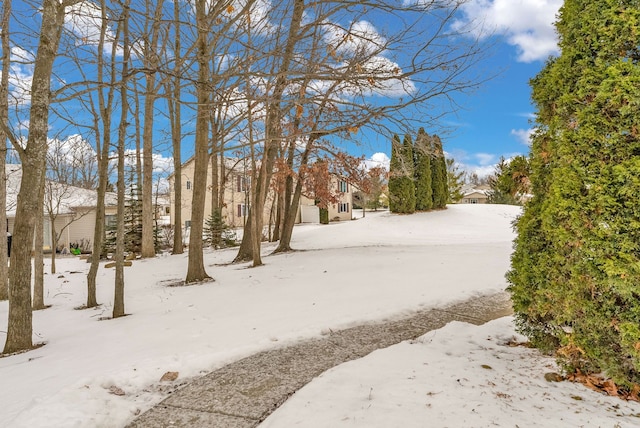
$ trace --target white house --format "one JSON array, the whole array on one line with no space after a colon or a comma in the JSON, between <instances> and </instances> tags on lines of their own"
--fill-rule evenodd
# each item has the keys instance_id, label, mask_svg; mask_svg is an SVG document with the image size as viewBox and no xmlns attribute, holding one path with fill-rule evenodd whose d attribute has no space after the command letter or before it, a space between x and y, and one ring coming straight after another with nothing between
<instances>
[{"instance_id":1,"label":"white house","mask_svg":"<svg viewBox=\"0 0 640 428\"><path fill-rule=\"evenodd\" d=\"M77 187L46 180L45 186L44 209L44 250L68 248L72 244L93 245L94 232L97 197L97 191ZM12 233L15 220L17 200L22 174L21 165L10 164L6 166L7 178L7 197L6 210L9 232ZM117 197L115 193L108 192L105 196L106 223L115 222L117 203ZM52 232L54 228L58 237L57 242L52 245Z\"/></svg>"}]
</instances>

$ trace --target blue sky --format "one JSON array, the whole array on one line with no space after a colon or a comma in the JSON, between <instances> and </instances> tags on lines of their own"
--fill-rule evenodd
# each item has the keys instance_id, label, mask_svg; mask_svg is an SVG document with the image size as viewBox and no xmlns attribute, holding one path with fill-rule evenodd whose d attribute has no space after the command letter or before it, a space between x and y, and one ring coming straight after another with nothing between
<instances>
[{"instance_id":1,"label":"blue sky","mask_svg":"<svg viewBox=\"0 0 640 428\"><path fill-rule=\"evenodd\" d=\"M563 0L470 0L462 7L463 21L475 20L483 23L493 34L492 41L496 43L492 49L490 57L479 65L487 70L487 74L498 73L496 77L483 85L472 94L460 99L463 109L445 119L444 124L451 130L442 135L445 151L467 170L476 172L480 175L491 173L500 156L508 158L518 154L527 154L529 150L527 143L532 124L531 120L534 110L530 100L529 80L539 72L548 56L557 54L556 38L553 23ZM383 143L376 146L362 147L363 155L370 158L379 149L388 152Z\"/></svg>"},{"instance_id":2,"label":"blue sky","mask_svg":"<svg viewBox=\"0 0 640 428\"><path fill-rule=\"evenodd\" d=\"M492 38L484 40L493 44L490 56L477 65L485 76L496 75L493 79L484 84L472 94L459 97L460 110L442 120L442 124L446 129L426 130L431 133L438 133L444 142L445 151L465 169L476 172L482 176L492 173L495 164L501 156L508 158L515 155L528 153L527 138L532 126L530 122L534 110L530 102L529 80L539 72L546 58L557 53L556 39L553 23L563 0L466 0L462 6L457 20L452 26L474 23L476 28L492 33ZM354 154L379 160L390 154L390 136L377 135L362 138L366 141L357 148L352 147L348 150ZM20 83L14 90L31 83L28 67L17 65L13 75ZM156 164L170 164L170 152L156 154ZM12 50L12 57L30 58L32 54L15 46ZM386 22L372 22L373 26L385 27ZM191 155L192 150L185 148L183 159ZM405 2L432 1L428 0L401 0ZM87 28L91 29L91 22L82 22ZM377 28L371 27L372 34L376 35Z\"/></svg>"}]
</instances>

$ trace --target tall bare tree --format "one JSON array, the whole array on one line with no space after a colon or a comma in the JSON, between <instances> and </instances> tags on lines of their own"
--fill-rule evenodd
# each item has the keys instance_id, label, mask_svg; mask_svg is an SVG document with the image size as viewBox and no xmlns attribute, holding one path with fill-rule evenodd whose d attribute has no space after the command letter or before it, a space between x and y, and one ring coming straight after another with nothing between
<instances>
[{"instance_id":1,"label":"tall bare tree","mask_svg":"<svg viewBox=\"0 0 640 428\"><path fill-rule=\"evenodd\" d=\"M184 62L182 51L181 16L180 9L180 2L174 1L174 13L172 23L174 27L173 64L173 68L169 71L173 74L166 81L167 105L171 130L171 134L174 174L174 205L172 208L174 221L173 246L172 250L173 254L183 254L182 215L182 187L181 154L182 126L181 122L182 118L182 81L181 74Z\"/></svg>"},{"instance_id":2,"label":"tall bare tree","mask_svg":"<svg viewBox=\"0 0 640 428\"><path fill-rule=\"evenodd\" d=\"M96 218L90 268L87 274L87 296L86 307L90 308L98 306L96 294L97 286L96 281L99 264L102 253L105 234L105 197L109 180L109 154L112 146L111 137L113 117L114 103L118 86L118 54L121 25L117 26L116 35L110 35L111 22L108 16L107 0L100 0L98 22L100 23L96 50L95 54L96 62L96 85L100 90L87 93L87 100L83 100L83 104L91 114L92 122L90 128L95 137L97 164L97 175Z\"/></svg>"},{"instance_id":3,"label":"tall bare tree","mask_svg":"<svg viewBox=\"0 0 640 428\"><path fill-rule=\"evenodd\" d=\"M38 50L35 58L31 91L31 103L29 119L29 133L26 146L22 147L15 140L14 149L18 151L23 167L30 174L23 174L17 203L12 252L12 262L9 271L9 315L7 335L3 353L11 353L32 348L31 269L31 255L37 212L42 211L42 195L32 190L39 188L46 170L47 136L48 128L49 108L51 101L51 80L53 65L58 49L64 22L65 9L74 4L77 0L44 0L42 4L40 36Z\"/></svg>"},{"instance_id":4,"label":"tall bare tree","mask_svg":"<svg viewBox=\"0 0 640 428\"><path fill-rule=\"evenodd\" d=\"M155 257L155 250L153 204L153 154L154 146L153 142L154 108L158 90L156 79L160 63L159 46L160 33L162 26L162 16L164 0L157 0L155 4L155 9L152 14L147 8L146 15L143 57L144 71L146 85L144 107L143 152L142 199L142 234L141 253L142 257ZM144 2L148 6L154 3Z\"/></svg>"},{"instance_id":5,"label":"tall bare tree","mask_svg":"<svg viewBox=\"0 0 640 428\"><path fill-rule=\"evenodd\" d=\"M118 164L117 169L117 193L118 197L117 210L117 225L116 238L114 300L112 317L117 318L125 315L124 291L124 253L125 227L124 223L125 201L125 142L127 135L129 108L128 90L127 86L128 82L130 54L129 25L129 10L130 0L126 0L123 7L119 25L122 29L122 44L124 50L121 73L122 79L119 85L121 106L121 115L118 130L117 153Z\"/></svg>"},{"instance_id":6,"label":"tall bare tree","mask_svg":"<svg viewBox=\"0 0 640 428\"><path fill-rule=\"evenodd\" d=\"M211 76L210 75L208 34L211 27L211 16L207 2L203 0L195 0L195 19L197 30L196 53L198 72L196 87L197 106L194 165L194 184L192 198L192 206L188 264L185 282L190 283L203 281L211 278L205 271L204 265L202 236L203 232L206 190L207 175L209 146L208 142L210 118L210 93L209 88Z\"/></svg>"},{"instance_id":7,"label":"tall bare tree","mask_svg":"<svg viewBox=\"0 0 640 428\"><path fill-rule=\"evenodd\" d=\"M12 1L10 0L3 1L1 9L2 13L0 24L1 61L0 86L0 196L0 206L6 207L7 198L6 187L7 178L6 176L7 140L6 129L8 129L8 110L10 55L10 39L9 26ZM8 244L8 232L7 228L8 224L6 210L0 210L0 300L8 300Z\"/></svg>"},{"instance_id":8,"label":"tall bare tree","mask_svg":"<svg viewBox=\"0 0 640 428\"><path fill-rule=\"evenodd\" d=\"M282 138L281 129L283 96L289 84L289 69L294 58L295 48L300 39L299 33L304 14L305 6L305 0L293 0L293 6L284 46L278 46L281 51L275 51L270 53L277 57L273 70L274 82L268 97L265 101L265 133L263 155L261 162L256 162L255 157L252 161L252 197L250 213L250 220L245 227L245 232L237 255L234 261L238 262L243 261L253 260L253 266L260 266L262 262L260 253L263 221L263 213L274 163ZM256 141L251 141L251 150Z\"/></svg>"}]
</instances>

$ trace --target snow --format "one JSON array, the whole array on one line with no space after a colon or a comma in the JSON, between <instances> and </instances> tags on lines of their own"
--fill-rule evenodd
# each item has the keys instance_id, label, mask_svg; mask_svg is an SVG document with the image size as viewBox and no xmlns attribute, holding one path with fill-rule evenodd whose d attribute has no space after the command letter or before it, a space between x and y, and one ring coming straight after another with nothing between
<instances>
[{"instance_id":1,"label":"snow","mask_svg":"<svg viewBox=\"0 0 640 428\"><path fill-rule=\"evenodd\" d=\"M552 359L540 355L538 351L513 344L526 340L513 331L512 317L505 317L478 327L466 323L452 322L443 328L426 334L417 340L376 351L361 359L348 362L327 371L300 390L261 424L259 428L302 427L365 427L369 428L398 427L408 428L439 427L636 427L640 424L639 403L626 402L587 389L580 384L565 382L546 382L543 374L558 371Z\"/></svg>"},{"instance_id":2,"label":"snow","mask_svg":"<svg viewBox=\"0 0 640 428\"><path fill-rule=\"evenodd\" d=\"M85 302L87 263L74 257L57 259L58 273L45 276L45 301L51 308L34 313L34 340L47 345L26 353L0 359L0 427L121 427L166 396L168 389L250 354L367 321L401 317L421 308L441 306L485 293L504 290L513 236L511 222L520 212L517 207L490 205L454 205L443 211L404 216L368 212L366 218L324 226L300 225L294 232L293 247L303 251L264 257L265 266L253 269L245 265L230 265L236 250L207 251L204 264L215 282L185 287L168 287L170 283L185 278L187 255L165 255L149 260L138 260L125 270L126 317L114 320L99 320L112 312L114 270L101 267L98 278L98 309L75 310ZM503 339L514 335L510 317L478 328L455 322L418 340L375 352L362 359L336 367L309 384L266 421L263 426L293 426L302 419L305 426L424 426L425 417L436 426L486 426L491 425L546 426L592 424L628 426L639 419L616 414L640 413L639 405L606 398L572 383L548 384L542 376L553 369L553 361L527 348L502 346ZM0 345L6 336L7 302L0 302ZM159 382L167 371L180 372L176 382ZM275 247L267 243L265 255Z\"/></svg>"}]
</instances>

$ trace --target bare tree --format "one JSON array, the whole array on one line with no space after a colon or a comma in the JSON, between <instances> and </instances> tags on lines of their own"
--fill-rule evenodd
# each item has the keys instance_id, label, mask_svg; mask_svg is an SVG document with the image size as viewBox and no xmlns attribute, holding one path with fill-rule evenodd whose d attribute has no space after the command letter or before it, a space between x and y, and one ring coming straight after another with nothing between
<instances>
[{"instance_id":1,"label":"bare tree","mask_svg":"<svg viewBox=\"0 0 640 428\"><path fill-rule=\"evenodd\" d=\"M208 87L211 77L209 71L209 49L208 36L211 25L211 16L208 12L208 3L204 0L195 0L195 20L197 28L196 54L198 69L198 77L196 85L197 108L194 165L194 183L206 183L208 162L208 141L210 118L210 94ZM190 283L203 281L211 278L205 271L203 255L203 243L202 239L204 220L204 208L206 193L206 186L196 185L193 190L192 201L191 228L190 235L188 265L185 282Z\"/></svg>"},{"instance_id":2,"label":"bare tree","mask_svg":"<svg viewBox=\"0 0 640 428\"><path fill-rule=\"evenodd\" d=\"M129 8L130 0L126 0L123 7L119 26L122 25L122 40L124 52L122 60L122 66L120 88L121 114L118 132L117 155L118 153L117 182L117 193L118 197L117 210L118 215L116 236L115 267L114 302L112 314L112 318L117 318L125 315L124 294L124 237L125 185L125 141L127 134L129 108L128 91L127 87L129 71L130 52L129 33Z\"/></svg>"},{"instance_id":3,"label":"bare tree","mask_svg":"<svg viewBox=\"0 0 640 428\"><path fill-rule=\"evenodd\" d=\"M8 101L9 89L10 49L9 24L12 4L11 0L4 0L1 8L2 14L0 23L1 61L0 86L0 197L0 206L6 207L7 201L6 185L7 183L6 170L7 146L7 139L6 130L9 126L8 121L8 113L9 105ZM0 210L0 300L8 300L8 223L6 210Z\"/></svg>"},{"instance_id":4,"label":"bare tree","mask_svg":"<svg viewBox=\"0 0 640 428\"><path fill-rule=\"evenodd\" d=\"M96 294L96 280L105 234L105 197L109 180L109 152L111 148L111 134L112 118L117 87L117 58L119 34L121 26L118 26L118 33L111 38L109 35L110 25L106 0L100 0L99 19L100 24L96 52L96 85L101 90L95 91L96 101L91 91L87 95L88 101L82 100L93 120L90 128L95 137L98 177L96 208L96 217L90 269L87 275L87 298L86 307L91 308L98 305ZM110 52L106 49L110 46Z\"/></svg>"},{"instance_id":5,"label":"bare tree","mask_svg":"<svg viewBox=\"0 0 640 428\"><path fill-rule=\"evenodd\" d=\"M16 213L12 251L12 262L9 271L9 316L7 336L3 354L32 349L31 268L31 253L37 212L42 211L42 195L32 190L39 188L46 170L46 160L49 108L51 100L51 80L53 65L58 49L64 22L65 9L77 1L43 0L41 13L40 41L34 64L33 79L31 90L31 102L28 140L24 148L13 138L14 147L20 155L23 167L30 172L22 176Z\"/></svg>"},{"instance_id":6,"label":"bare tree","mask_svg":"<svg viewBox=\"0 0 640 428\"><path fill-rule=\"evenodd\" d=\"M174 174L174 206L172 206L174 222L173 226L174 230L173 237L173 254L183 254L182 219L182 182L181 159L182 119L181 90L182 80L180 76L183 69L181 22L180 2L174 1L174 14L172 24L174 27L175 38L173 48L173 68L170 70L172 74L166 81L167 105L171 130L171 134Z\"/></svg>"},{"instance_id":7,"label":"bare tree","mask_svg":"<svg viewBox=\"0 0 640 428\"><path fill-rule=\"evenodd\" d=\"M296 21L292 18L286 45L291 48L295 61L289 66L286 59L286 49L282 50L282 66L270 77L275 83L270 94L265 136L265 152L260 166L268 171L271 166L269 148L272 143L289 142L287 169L293 169L293 156L297 156L300 169L309 161L309 148L330 153L334 141L349 141L352 145L359 130L365 127L380 133L388 133L393 126L408 131L416 123L436 124L441 115L456 108L452 95L476 87L486 78L472 72L472 67L482 58L483 50L474 40L467 44L461 36L468 30L453 25L460 2L455 0L439 2L407 2L383 1L363 4L355 1L325 2L308 7L301 1L292 0L294 12L297 6L304 9L305 19L298 31L292 32ZM296 192L292 187L293 181L288 177L283 200L285 213L278 251L287 251L290 232L297 209ZM381 34L369 23L376 14L403 21L402 29L392 34ZM236 261L246 260L251 253L245 241L257 235L246 233ZM260 246L253 242L254 266L257 262L255 251ZM257 212L260 207L254 198L253 207ZM285 87L278 91L280 80ZM298 151L299 144L306 148ZM350 20L345 24L344 16Z\"/></svg>"},{"instance_id":8,"label":"bare tree","mask_svg":"<svg viewBox=\"0 0 640 428\"><path fill-rule=\"evenodd\" d=\"M295 48L300 39L299 33L304 14L305 6L305 0L293 0L293 6L284 46L277 44L277 50L269 53L275 57L271 76L274 76L273 83L265 100L265 130L263 154L260 162L256 160L254 146L258 141L250 139L252 159L252 197L250 213L250 219L245 226L245 232L237 255L234 261L238 262L243 261L253 260L253 266L260 266L262 263L260 251L261 245L263 218L263 212L268 193L268 189L273 170L274 163L282 137L281 130L283 96L289 85L289 69L294 60Z\"/></svg>"},{"instance_id":9,"label":"bare tree","mask_svg":"<svg viewBox=\"0 0 640 428\"><path fill-rule=\"evenodd\" d=\"M240 11L234 9L232 2L218 2L213 4L205 0L195 0L196 39L194 47L195 64L197 65L197 77L195 85L196 93L196 116L194 170L194 184L192 199L191 228L189 238L189 254L186 283L198 282L210 279L204 267L203 252L203 235L204 227L207 173L209 161L209 138L211 134L212 102L212 93L222 80L223 76L219 76L211 72L211 62L217 55L225 52L225 35L236 27L236 23L245 16L253 2L249 0ZM216 32L212 31L212 25L216 25ZM229 16L230 10L236 16Z\"/></svg>"},{"instance_id":10,"label":"bare tree","mask_svg":"<svg viewBox=\"0 0 640 428\"><path fill-rule=\"evenodd\" d=\"M44 248L44 212L42 208L35 214L36 216L34 250L33 265L34 263L34 292L32 304L32 310L41 310L46 308L44 301L44 256L43 252ZM42 181L37 190L40 195L39 197L42 198L44 194L45 180L45 175L43 175L41 179ZM52 252L55 253L53 246L52 247Z\"/></svg>"},{"instance_id":11,"label":"bare tree","mask_svg":"<svg viewBox=\"0 0 640 428\"><path fill-rule=\"evenodd\" d=\"M153 150L154 146L153 142L154 106L157 96L156 75L158 70L160 57L158 53L162 14L164 1L160 0L155 2L155 9L151 17L151 11L147 10L145 22L143 61L146 85L144 107L143 154L142 199L142 238L141 253L142 257L155 257L155 249L152 194L153 184ZM144 2L147 7L154 3ZM149 20L152 24L148 27Z\"/></svg>"}]
</instances>

